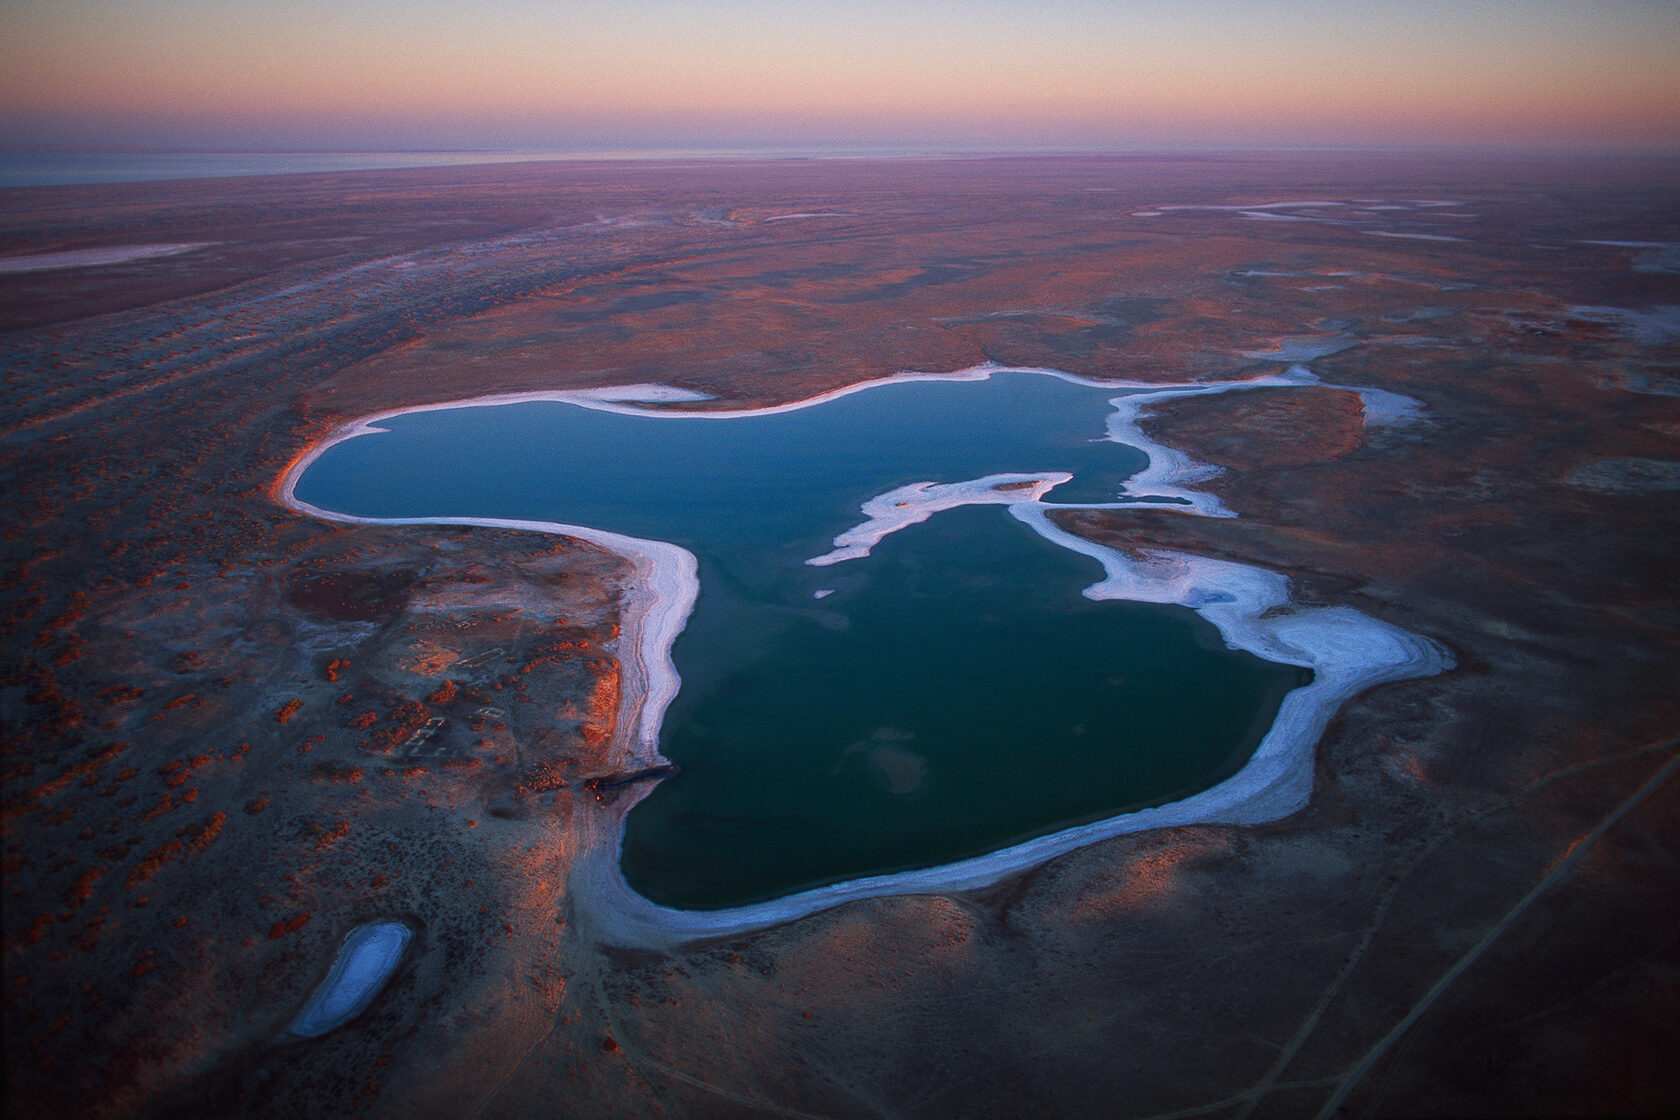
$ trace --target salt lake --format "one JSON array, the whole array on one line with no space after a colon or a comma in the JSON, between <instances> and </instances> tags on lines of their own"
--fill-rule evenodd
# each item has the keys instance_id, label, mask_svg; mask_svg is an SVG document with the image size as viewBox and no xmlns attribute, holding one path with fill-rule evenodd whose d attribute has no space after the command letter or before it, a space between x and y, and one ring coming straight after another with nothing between
<instances>
[{"instance_id":1,"label":"salt lake","mask_svg":"<svg viewBox=\"0 0 1680 1120\"><path fill-rule=\"evenodd\" d=\"M1025 371L995 371L982 378L899 380L781 410L708 414L703 402L518 401L478 407L442 407L388 416L324 448L295 479L292 497L303 506L361 520L512 520L579 526L678 545L696 557L700 594L670 654L682 684L659 726L658 751L680 766L627 815L621 869L633 890L663 906L701 910L740 906L828 884L949 863L1202 791L1239 771L1270 728L1286 695L1313 680L1313 670L1230 648L1214 625L1186 606L1086 598L1105 567L1017 514L1027 505L1112 503L1149 457L1108 437L1117 388ZM923 483L972 483L953 498L929 504ZM867 522L862 546L836 550L835 539Z\"/></svg>"}]
</instances>

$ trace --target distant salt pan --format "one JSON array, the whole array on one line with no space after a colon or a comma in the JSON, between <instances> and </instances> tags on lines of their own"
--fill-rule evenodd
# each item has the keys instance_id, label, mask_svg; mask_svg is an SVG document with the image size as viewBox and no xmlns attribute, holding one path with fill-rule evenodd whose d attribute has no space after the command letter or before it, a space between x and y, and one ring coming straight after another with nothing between
<instances>
[{"instance_id":1,"label":"distant salt pan","mask_svg":"<svg viewBox=\"0 0 1680 1120\"><path fill-rule=\"evenodd\" d=\"M1581 244L1641 250L1633 256L1633 270L1642 273L1680 273L1680 243L1659 241L1583 240Z\"/></svg>"},{"instance_id":2,"label":"distant salt pan","mask_svg":"<svg viewBox=\"0 0 1680 1120\"><path fill-rule=\"evenodd\" d=\"M1312 222L1342 226L1361 223L1400 214L1429 210L1435 216L1446 218L1472 218L1476 215L1455 211L1461 203L1445 200L1362 200L1342 201L1321 199L1240 204L1164 204L1131 213L1135 217L1157 217L1169 212L1192 211L1228 213L1245 220L1271 222ZM1361 230L1373 236L1429 241L1457 241L1465 239L1439 234L1373 230Z\"/></svg>"},{"instance_id":3,"label":"distant salt pan","mask_svg":"<svg viewBox=\"0 0 1680 1120\"><path fill-rule=\"evenodd\" d=\"M1466 239L1454 236L1435 234L1368 230L1363 232L1370 236L1384 237L1388 238L1443 242L1461 242Z\"/></svg>"},{"instance_id":4,"label":"distant salt pan","mask_svg":"<svg viewBox=\"0 0 1680 1120\"><path fill-rule=\"evenodd\" d=\"M10 274L108 265L177 255L205 247L210 243L171 243L94 248L0 258L0 274Z\"/></svg>"},{"instance_id":5,"label":"distant salt pan","mask_svg":"<svg viewBox=\"0 0 1680 1120\"><path fill-rule=\"evenodd\" d=\"M1158 206L1158 211L1212 211L1243 212L1303 208L1338 207L1347 205L1339 201L1317 200L1303 200L1248 204L1173 204Z\"/></svg>"},{"instance_id":6,"label":"distant salt pan","mask_svg":"<svg viewBox=\"0 0 1680 1120\"><path fill-rule=\"evenodd\" d=\"M791 220L837 218L858 216L856 214L844 212L807 212L770 216L761 220L765 222L771 222Z\"/></svg>"},{"instance_id":7,"label":"distant salt pan","mask_svg":"<svg viewBox=\"0 0 1680 1120\"><path fill-rule=\"evenodd\" d=\"M1680 305L1663 305L1644 311L1608 306L1578 306L1571 309L1574 314L1585 320L1614 326L1624 334L1642 345L1664 345L1680 339Z\"/></svg>"},{"instance_id":8,"label":"distant salt pan","mask_svg":"<svg viewBox=\"0 0 1680 1120\"><path fill-rule=\"evenodd\" d=\"M1579 488L1605 493L1627 494L1680 490L1680 462L1638 458L1604 460L1578 467L1565 478L1566 483Z\"/></svg>"}]
</instances>

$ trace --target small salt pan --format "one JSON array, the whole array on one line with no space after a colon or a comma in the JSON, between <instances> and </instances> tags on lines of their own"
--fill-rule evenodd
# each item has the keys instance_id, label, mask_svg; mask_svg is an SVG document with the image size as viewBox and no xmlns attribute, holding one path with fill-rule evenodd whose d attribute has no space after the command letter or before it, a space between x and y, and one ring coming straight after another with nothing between
<instances>
[{"instance_id":1,"label":"small salt pan","mask_svg":"<svg viewBox=\"0 0 1680 1120\"><path fill-rule=\"evenodd\" d=\"M388 921L361 925L347 935L328 974L287 1028L289 1033L306 1038L320 1037L342 1025L360 1013L383 987L400 962L412 937L412 931L403 922Z\"/></svg>"}]
</instances>

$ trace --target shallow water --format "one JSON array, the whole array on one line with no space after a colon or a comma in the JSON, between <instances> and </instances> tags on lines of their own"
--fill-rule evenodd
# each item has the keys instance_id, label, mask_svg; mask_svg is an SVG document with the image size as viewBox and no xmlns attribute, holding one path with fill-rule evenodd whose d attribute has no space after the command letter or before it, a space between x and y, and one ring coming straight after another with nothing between
<instances>
[{"instance_id":1,"label":"shallow water","mask_svg":"<svg viewBox=\"0 0 1680 1120\"><path fill-rule=\"evenodd\" d=\"M1240 768L1266 730L1284 693L1310 679L1309 672L1225 649L1212 627L1186 608L1085 600L1079 592L1102 576L1097 562L1053 545L998 507L951 509L885 538L869 556L822 568L805 564L860 520L863 501L909 482L956 482L999 473L1072 472L1048 497L1057 503L1108 501L1146 461L1139 451L1103 439L1113 391L1017 372L976 382L896 382L791 412L705 419L664 409L625 416L555 401L415 413L379 423L390 430L337 443L305 471L294 492L304 503L355 516L394 518L470 516L556 521L679 543L697 555L701 590L694 613L672 652L684 684L665 721L660 750L683 769L628 814L622 865L629 884L655 902L694 909L733 906L832 881L952 860L1200 790Z\"/></svg>"}]
</instances>

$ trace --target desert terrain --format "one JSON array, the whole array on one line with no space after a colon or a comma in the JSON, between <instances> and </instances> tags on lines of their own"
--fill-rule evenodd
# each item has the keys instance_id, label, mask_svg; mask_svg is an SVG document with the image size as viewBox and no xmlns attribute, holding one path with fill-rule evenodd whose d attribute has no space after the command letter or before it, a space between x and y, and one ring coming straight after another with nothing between
<instances>
[{"instance_id":1,"label":"desert terrain","mask_svg":"<svg viewBox=\"0 0 1680 1120\"><path fill-rule=\"evenodd\" d=\"M0 259L171 246L0 269L4 990L7 1111L18 1116L1199 1116L1656 1115L1680 1109L1674 1026L1680 993L1680 336L1680 164L1661 161L1321 156L508 165L0 191ZM1064 512L1065 529L1115 547L1227 557L1288 574L1299 603L1348 605L1450 648L1452 672L1378 687L1348 703L1321 740L1310 807L1274 825L1167 828L1095 844L981 890L864 900L760 932L654 951L617 946L567 890L573 864L641 770L625 744L619 641L627 563L584 541L501 529L330 525L282 507L276 489L291 464L341 424L376 411L485 394L656 382L710 395L723 408L779 404L902 370L952 371L990 362L1157 383L1253 378L1301 361L1327 384L1382 388L1418 403L1406 423L1366 426L1359 396L1340 388L1258 389L1168 402L1144 420L1151 437L1221 471L1204 483L1237 517L1137 509ZM386 918L416 931L399 970L363 1014L317 1040L286 1032L351 928Z\"/></svg>"}]
</instances>

